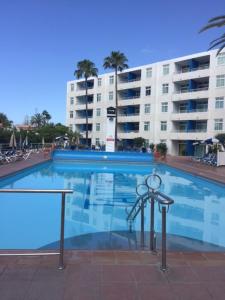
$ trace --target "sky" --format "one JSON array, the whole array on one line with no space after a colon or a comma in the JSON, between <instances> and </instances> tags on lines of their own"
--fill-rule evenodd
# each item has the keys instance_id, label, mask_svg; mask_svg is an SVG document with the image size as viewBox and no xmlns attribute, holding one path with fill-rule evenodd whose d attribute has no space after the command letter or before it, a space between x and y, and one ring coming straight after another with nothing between
<instances>
[{"instance_id":1,"label":"sky","mask_svg":"<svg viewBox=\"0 0 225 300\"><path fill-rule=\"evenodd\" d=\"M222 34L221 30L214 29L198 35L199 29L206 24L209 18L219 15L224 14L224 0L116 0L4 0L0 0L0 112L6 113L9 119L13 120L15 124L22 123L26 115L30 116L45 109L52 115L53 121L65 124L66 110L66 82L75 79L73 75L77 62L84 59L92 60L101 73L105 72L102 66L104 57L108 56L112 50L124 52L128 59L130 68L137 66L207 50L210 41Z\"/></svg>"}]
</instances>

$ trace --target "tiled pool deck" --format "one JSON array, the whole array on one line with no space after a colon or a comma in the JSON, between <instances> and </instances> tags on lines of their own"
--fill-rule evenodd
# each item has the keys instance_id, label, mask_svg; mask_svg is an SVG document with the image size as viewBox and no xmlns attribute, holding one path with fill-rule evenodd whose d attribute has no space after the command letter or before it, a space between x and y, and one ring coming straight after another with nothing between
<instances>
[{"instance_id":1,"label":"tiled pool deck","mask_svg":"<svg viewBox=\"0 0 225 300\"><path fill-rule=\"evenodd\" d=\"M96 252L88 251L67 251L65 255L66 268L63 271L57 270L57 257L12 257L6 258L0 257L0 299L5 300L96 300L147 300L151 299L155 300L160 299L171 300L182 299L193 300L224 299L225 291L225 254L219 253L216 254L212 253L203 254L199 253L169 253L168 257L169 271L164 273L159 270L160 262L160 257L147 252L140 252L100 251Z\"/></svg>"},{"instance_id":2,"label":"tiled pool deck","mask_svg":"<svg viewBox=\"0 0 225 300\"><path fill-rule=\"evenodd\" d=\"M207 253L169 252L167 257L169 268L168 272L163 273L159 270L160 264L160 255L154 255L147 251L65 251L65 258L66 268L62 271L57 270L58 257L44 257L0 257L0 300L85 300L140 300L151 299L156 300L161 299L170 300L183 299L192 300L225 299L225 253ZM192 162L188 159L167 157L167 164L199 175L225 183L225 167L215 168ZM49 159L43 157L43 154L33 154L29 160L7 165L0 166L0 177L4 176Z\"/></svg>"}]
</instances>

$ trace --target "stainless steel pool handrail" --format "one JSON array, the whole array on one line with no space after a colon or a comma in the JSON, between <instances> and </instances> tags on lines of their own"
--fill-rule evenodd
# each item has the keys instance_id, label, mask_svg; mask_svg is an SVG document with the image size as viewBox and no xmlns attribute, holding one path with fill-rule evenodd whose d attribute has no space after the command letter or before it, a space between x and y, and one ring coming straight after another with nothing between
<instances>
[{"instance_id":1,"label":"stainless steel pool handrail","mask_svg":"<svg viewBox=\"0 0 225 300\"><path fill-rule=\"evenodd\" d=\"M24 253L0 253L0 256L20 256L18 255L27 256L25 255L30 256L55 255L59 255L59 264L58 269L62 270L63 268L64 270L64 259L63 261L64 255L64 235L65 215L65 198L66 194L71 193L69 194L73 193L73 190L69 189L0 189L0 193L37 193L56 194L60 194L62 195L61 202L61 215L60 236L60 247L59 252L52 252Z\"/></svg>"}]
</instances>

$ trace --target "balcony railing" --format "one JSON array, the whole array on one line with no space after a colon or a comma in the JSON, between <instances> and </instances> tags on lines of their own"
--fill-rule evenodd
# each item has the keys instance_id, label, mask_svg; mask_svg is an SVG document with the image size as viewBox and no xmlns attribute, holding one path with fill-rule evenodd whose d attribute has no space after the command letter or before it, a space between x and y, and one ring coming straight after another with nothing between
<instances>
[{"instance_id":1,"label":"balcony railing","mask_svg":"<svg viewBox=\"0 0 225 300\"><path fill-rule=\"evenodd\" d=\"M126 131L118 131L118 133L126 134L133 133L139 133L139 130L128 130Z\"/></svg>"},{"instance_id":2,"label":"balcony railing","mask_svg":"<svg viewBox=\"0 0 225 300\"><path fill-rule=\"evenodd\" d=\"M188 93L193 92L204 91L208 90L209 87L207 86L202 86L204 87L194 89L182 88L181 89L174 92L175 94Z\"/></svg>"},{"instance_id":3,"label":"balcony railing","mask_svg":"<svg viewBox=\"0 0 225 300\"><path fill-rule=\"evenodd\" d=\"M175 114L190 113L202 112L206 112L208 111L208 107L204 107L206 108L200 108L188 110L189 109L184 110L180 110L179 112L179 110L175 111L172 112Z\"/></svg>"},{"instance_id":4,"label":"balcony railing","mask_svg":"<svg viewBox=\"0 0 225 300\"><path fill-rule=\"evenodd\" d=\"M119 79L119 83L118 81L119 85L121 83L127 83L131 82L140 81L141 79L141 77L136 77L138 78L128 79Z\"/></svg>"},{"instance_id":5,"label":"balcony railing","mask_svg":"<svg viewBox=\"0 0 225 300\"><path fill-rule=\"evenodd\" d=\"M119 100L124 100L135 99L140 98L140 94L136 94L138 95L130 96L120 96Z\"/></svg>"},{"instance_id":6,"label":"balcony railing","mask_svg":"<svg viewBox=\"0 0 225 300\"><path fill-rule=\"evenodd\" d=\"M191 72L199 70L209 69L209 64L203 64L205 65L201 65L198 67L194 68L186 67L176 71L175 74L179 74L184 73Z\"/></svg>"},{"instance_id":7,"label":"balcony railing","mask_svg":"<svg viewBox=\"0 0 225 300\"><path fill-rule=\"evenodd\" d=\"M200 128L198 129L177 129L173 130L173 132L178 133L192 133L196 132L196 133L200 132L198 133L203 132L207 132L207 128Z\"/></svg>"},{"instance_id":8,"label":"balcony railing","mask_svg":"<svg viewBox=\"0 0 225 300\"><path fill-rule=\"evenodd\" d=\"M139 116L140 115L139 111L138 113L132 113L128 114L124 113L118 113L118 116L125 117L135 116Z\"/></svg>"},{"instance_id":9,"label":"balcony railing","mask_svg":"<svg viewBox=\"0 0 225 300\"><path fill-rule=\"evenodd\" d=\"M84 115L80 115L75 117L77 118L75 119L86 119L86 116ZM89 116L87 117L89 118L93 118L93 115Z\"/></svg>"},{"instance_id":10,"label":"balcony railing","mask_svg":"<svg viewBox=\"0 0 225 300\"><path fill-rule=\"evenodd\" d=\"M85 91L86 89L86 87L78 87L77 86L76 91ZM87 89L93 89L94 88L94 84L93 86L88 86Z\"/></svg>"}]
</instances>

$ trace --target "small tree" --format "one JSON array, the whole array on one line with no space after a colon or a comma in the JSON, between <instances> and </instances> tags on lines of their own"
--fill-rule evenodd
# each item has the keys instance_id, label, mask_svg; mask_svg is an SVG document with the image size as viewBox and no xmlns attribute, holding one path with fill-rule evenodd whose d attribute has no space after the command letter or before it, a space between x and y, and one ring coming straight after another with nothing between
<instances>
[{"instance_id":1,"label":"small tree","mask_svg":"<svg viewBox=\"0 0 225 300\"><path fill-rule=\"evenodd\" d=\"M156 148L158 152L159 152L161 156L166 156L168 148L167 147L166 143L161 143L157 144Z\"/></svg>"},{"instance_id":2,"label":"small tree","mask_svg":"<svg viewBox=\"0 0 225 300\"><path fill-rule=\"evenodd\" d=\"M139 138L135 138L133 141L134 145L134 147L140 148L145 145L145 139L141 137L137 137Z\"/></svg>"},{"instance_id":3,"label":"small tree","mask_svg":"<svg viewBox=\"0 0 225 300\"><path fill-rule=\"evenodd\" d=\"M153 144L155 143L151 143L149 146L152 152L154 152L155 145Z\"/></svg>"}]
</instances>

